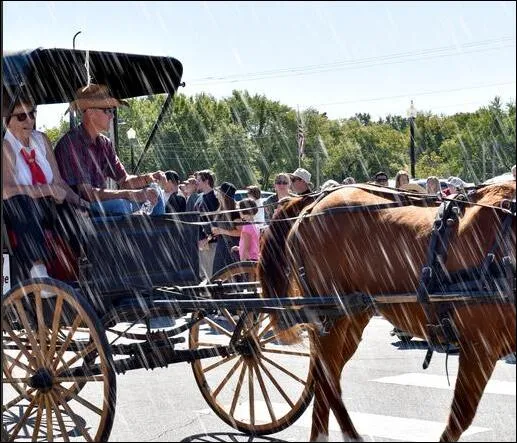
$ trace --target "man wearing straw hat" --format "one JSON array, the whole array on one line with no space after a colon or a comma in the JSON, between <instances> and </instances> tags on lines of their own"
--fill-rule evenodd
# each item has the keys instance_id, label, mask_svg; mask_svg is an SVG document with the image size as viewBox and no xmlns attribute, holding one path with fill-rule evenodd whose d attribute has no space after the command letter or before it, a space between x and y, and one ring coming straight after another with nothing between
<instances>
[{"instance_id":1,"label":"man wearing straw hat","mask_svg":"<svg viewBox=\"0 0 517 443\"><path fill-rule=\"evenodd\" d=\"M128 106L128 103L111 96L106 85L91 84L76 91L76 99L70 105L70 109L82 113L82 123L65 134L56 145L55 153L60 172L65 180L81 197L91 202L91 210L103 214L123 214L138 211L145 202L149 213L156 215L164 213L165 204L162 191L157 182L166 179L162 171L141 175L129 175L120 161L110 140L101 133L108 131L116 108L120 106ZM107 189L106 180L110 176L119 186L118 190Z\"/></svg>"}]
</instances>

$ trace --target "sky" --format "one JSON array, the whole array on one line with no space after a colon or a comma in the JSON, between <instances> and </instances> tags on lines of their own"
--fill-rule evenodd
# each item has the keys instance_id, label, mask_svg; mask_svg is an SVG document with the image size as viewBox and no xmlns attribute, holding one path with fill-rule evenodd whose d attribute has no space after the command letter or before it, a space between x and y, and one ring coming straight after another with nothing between
<instances>
[{"instance_id":1,"label":"sky","mask_svg":"<svg viewBox=\"0 0 517 443\"><path fill-rule=\"evenodd\" d=\"M75 40L75 48L175 57L183 63L186 87L180 91L188 95L204 92L219 98L230 96L234 89L260 94L302 111L311 107L333 119L353 117L356 113L369 113L374 120L389 114L407 116L412 99L417 111L448 115L460 112L470 112L488 104L497 95L506 103L516 99L516 2L179 2L50 2L3 1L2 50L14 50L41 47L73 48L73 36L80 31ZM56 126L66 110L66 105L39 106L37 128Z\"/></svg>"}]
</instances>

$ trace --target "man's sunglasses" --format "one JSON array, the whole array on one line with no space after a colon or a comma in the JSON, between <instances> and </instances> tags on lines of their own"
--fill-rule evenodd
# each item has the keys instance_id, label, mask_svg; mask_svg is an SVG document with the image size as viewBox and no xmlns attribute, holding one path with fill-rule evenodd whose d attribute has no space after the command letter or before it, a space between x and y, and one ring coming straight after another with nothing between
<instances>
[{"instance_id":1,"label":"man's sunglasses","mask_svg":"<svg viewBox=\"0 0 517 443\"><path fill-rule=\"evenodd\" d=\"M13 114L10 116L15 117L16 117L19 122L24 122L27 118L28 116L31 120L35 120L36 112L38 112L34 109L25 114L25 112L21 113Z\"/></svg>"},{"instance_id":2,"label":"man's sunglasses","mask_svg":"<svg viewBox=\"0 0 517 443\"><path fill-rule=\"evenodd\" d=\"M280 185L287 185L290 184L286 181L275 181L275 184Z\"/></svg>"},{"instance_id":3,"label":"man's sunglasses","mask_svg":"<svg viewBox=\"0 0 517 443\"><path fill-rule=\"evenodd\" d=\"M89 108L91 109L95 109L100 110L104 112L104 114L111 116L114 116L115 112L115 108Z\"/></svg>"}]
</instances>

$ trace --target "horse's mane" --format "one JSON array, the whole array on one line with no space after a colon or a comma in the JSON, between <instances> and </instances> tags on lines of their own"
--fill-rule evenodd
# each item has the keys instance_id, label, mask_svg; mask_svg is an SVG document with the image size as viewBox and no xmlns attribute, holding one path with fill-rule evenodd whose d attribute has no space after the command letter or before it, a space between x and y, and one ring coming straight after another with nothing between
<instances>
[{"instance_id":1,"label":"horse's mane","mask_svg":"<svg viewBox=\"0 0 517 443\"><path fill-rule=\"evenodd\" d=\"M285 252L285 247L288 234L294 222L293 218L297 217L303 209L314 202L317 196L313 194L309 194L304 196L292 197L283 200L280 204L279 209L273 218L268 229L266 229L261 239L261 247L259 273L259 279L261 283L264 296L268 298L286 296L287 288L287 282L286 273L288 269L287 262L287 256Z\"/></svg>"}]
</instances>

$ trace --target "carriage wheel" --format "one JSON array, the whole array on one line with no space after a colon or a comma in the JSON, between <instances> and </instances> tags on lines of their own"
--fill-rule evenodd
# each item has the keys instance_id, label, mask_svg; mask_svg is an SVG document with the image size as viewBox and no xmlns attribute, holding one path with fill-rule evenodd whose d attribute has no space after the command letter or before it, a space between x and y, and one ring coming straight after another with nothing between
<instances>
[{"instance_id":1,"label":"carriage wheel","mask_svg":"<svg viewBox=\"0 0 517 443\"><path fill-rule=\"evenodd\" d=\"M277 342L270 323L269 315L264 313L238 312L239 317L224 309L215 316L208 315L190 330L189 343L191 349L210 347L218 345L228 346L238 321L244 322L244 326L234 349L230 351L230 355L197 360L193 362L194 376L204 398L217 415L225 422L239 431L254 435L260 435L278 432L288 427L300 417L308 406L313 396L313 359L311 355L308 335L304 333L302 343L298 345L284 346ZM238 279L246 278L250 281L257 281L258 264L254 262L237 262L223 269L211 278L213 280L234 281Z\"/></svg>"},{"instance_id":2,"label":"carriage wheel","mask_svg":"<svg viewBox=\"0 0 517 443\"><path fill-rule=\"evenodd\" d=\"M9 441L21 440L40 441L107 441L114 419L116 395L116 383L111 352L107 342L104 329L95 312L83 296L70 287L54 279L44 278L28 280L14 287L2 297L2 442L7 437ZM42 298L42 289L56 295L50 298Z\"/></svg>"}]
</instances>

